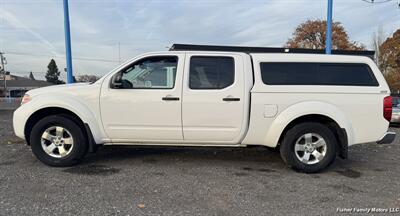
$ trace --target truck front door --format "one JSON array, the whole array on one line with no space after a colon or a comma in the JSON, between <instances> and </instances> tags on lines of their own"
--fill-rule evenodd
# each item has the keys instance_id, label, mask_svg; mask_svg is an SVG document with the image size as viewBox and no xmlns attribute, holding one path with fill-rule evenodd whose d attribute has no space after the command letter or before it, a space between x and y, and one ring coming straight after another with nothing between
<instances>
[{"instance_id":1,"label":"truck front door","mask_svg":"<svg viewBox=\"0 0 400 216\"><path fill-rule=\"evenodd\" d=\"M180 54L154 55L142 58L127 66L119 72L115 74L109 79L103 82L100 100L101 115L104 129L112 142L119 143L142 142L178 142L183 140L182 130L181 107L182 79L184 60L184 53Z\"/></svg>"}]
</instances>

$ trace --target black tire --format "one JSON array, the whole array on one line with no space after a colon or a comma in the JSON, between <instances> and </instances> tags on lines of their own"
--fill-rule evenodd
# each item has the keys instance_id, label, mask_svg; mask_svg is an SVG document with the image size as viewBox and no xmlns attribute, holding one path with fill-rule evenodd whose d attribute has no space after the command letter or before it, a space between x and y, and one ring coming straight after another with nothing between
<instances>
[{"instance_id":1,"label":"black tire","mask_svg":"<svg viewBox=\"0 0 400 216\"><path fill-rule=\"evenodd\" d=\"M331 129L324 125L319 123L307 122L296 125L287 131L284 136L281 146L280 151L281 156L285 163L297 171L307 173L315 173L321 171L326 168L333 163L336 157L337 149L337 140L333 133ZM317 134L323 138L326 144L326 152L324 157L318 162L314 164L308 164L303 162L296 156L295 149L295 144L301 137L308 133ZM311 156L312 157L316 158L317 157Z\"/></svg>"},{"instance_id":2,"label":"black tire","mask_svg":"<svg viewBox=\"0 0 400 216\"><path fill-rule=\"evenodd\" d=\"M39 121L33 126L30 136L30 142L32 151L37 158L46 165L58 167L72 166L78 163L80 159L84 157L88 149L88 145L84 135L83 128L79 126L76 122L66 116L60 115L52 115L44 118ZM69 154L64 157L60 158L53 157L46 153L42 146L41 139L42 135L46 129L53 126L59 126L64 128L69 131L72 136L74 145L72 149Z\"/></svg>"}]
</instances>

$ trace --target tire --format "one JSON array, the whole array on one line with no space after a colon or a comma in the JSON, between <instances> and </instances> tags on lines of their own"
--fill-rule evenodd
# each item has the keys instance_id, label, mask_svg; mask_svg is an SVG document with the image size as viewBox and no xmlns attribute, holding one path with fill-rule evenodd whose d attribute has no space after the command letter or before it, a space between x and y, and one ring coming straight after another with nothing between
<instances>
[{"instance_id":1,"label":"tire","mask_svg":"<svg viewBox=\"0 0 400 216\"><path fill-rule=\"evenodd\" d=\"M280 151L281 156L285 163L297 171L307 173L314 173L319 172L328 167L333 163L336 157L337 149L337 140L332 131L326 126L319 123L308 122L306 123L301 123L288 130L284 136L281 146Z\"/></svg>"},{"instance_id":2,"label":"tire","mask_svg":"<svg viewBox=\"0 0 400 216\"><path fill-rule=\"evenodd\" d=\"M72 166L78 163L80 159L84 157L87 151L88 147L82 127L70 118L64 115L52 115L44 118L39 121L33 126L30 137L30 140L32 151L37 158L46 165L58 167Z\"/></svg>"}]
</instances>

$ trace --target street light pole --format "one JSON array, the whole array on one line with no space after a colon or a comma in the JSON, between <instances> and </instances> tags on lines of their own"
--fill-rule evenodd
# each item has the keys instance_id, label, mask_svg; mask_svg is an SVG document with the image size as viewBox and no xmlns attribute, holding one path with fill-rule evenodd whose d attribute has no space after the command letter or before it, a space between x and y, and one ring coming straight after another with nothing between
<instances>
[{"instance_id":1,"label":"street light pole","mask_svg":"<svg viewBox=\"0 0 400 216\"><path fill-rule=\"evenodd\" d=\"M63 0L64 14L64 21L65 41L66 54L67 72L67 83L73 83L73 79L72 60L71 47L70 28L69 17L68 0Z\"/></svg>"},{"instance_id":2,"label":"street light pole","mask_svg":"<svg viewBox=\"0 0 400 216\"><path fill-rule=\"evenodd\" d=\"M328 0L327 20L326 40L326 48L325 50L326 54L331 54L332 46L332 14L333 4L333 0Z\"/></svg>"}]
</instances>

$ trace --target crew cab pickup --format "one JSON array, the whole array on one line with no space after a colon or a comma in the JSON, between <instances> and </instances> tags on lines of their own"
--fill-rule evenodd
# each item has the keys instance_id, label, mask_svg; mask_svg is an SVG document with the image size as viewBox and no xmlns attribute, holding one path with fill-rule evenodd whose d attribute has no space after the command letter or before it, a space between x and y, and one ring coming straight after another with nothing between
<instances>
[{"instance_id":1,"label":"crew cab pickup","mask_svg":"<svg viewBox=\"0 0 400 216\"><path fill-rule=\"evenodd\" d=\"M88 151L93 153L98 145L142 145L243 147L254 145L278 148L283 159L290 167L303 172L318 172L331 164L337 156L346 158L349 146L368 142L391 143L396 134L388 131L392 105L389 87L378 68L370 58L361 56L281 53L254 53L223 51L187 51L155 52L141 55L128 61L91 84L67 84L35 89L26 93L19 108L14 113L13 125L16 135L26 140L39 160L50 166L70 166L76 164Z\"/></svg>"}]
</instances>

